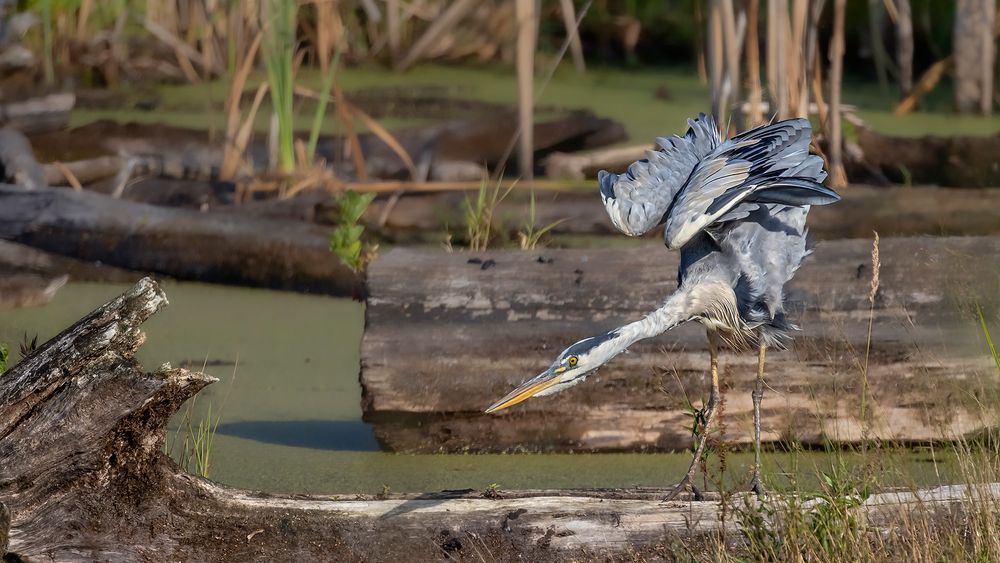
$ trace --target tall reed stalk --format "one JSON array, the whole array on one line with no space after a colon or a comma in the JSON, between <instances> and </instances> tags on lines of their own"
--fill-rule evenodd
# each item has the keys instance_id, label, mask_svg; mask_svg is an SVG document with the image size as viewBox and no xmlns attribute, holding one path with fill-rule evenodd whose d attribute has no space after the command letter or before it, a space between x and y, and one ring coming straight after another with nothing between
<instances>
[{"instance_id":1,"label":"tall reed stalk","mask_svg":"<svg viewBox=\"0 0 1000 563\"><path fill-rule=\"evenodd\" d=\"M43 69L45 84L51 86L55 83L53 52L52 0L40 0L39 7L41 13L44 57L43 62Z\"/></svg>"},{"instance_id":2,"label":"tall reed stalk","mask_svg":"<svg viewBox=\"0 0 1000 563\"><path fill-rule=\"evenodd\" d=\"M310 162L314 161L317 144L323 119L325 117L327 105L332 91L342 52L342 44L338 44L332 63L326 69L320 94L310 131L310 134L307 146L307 157Z\"/></svg>"},{"instance_id":3,"label":"tall reed stalk","mask_svg":"<svg viewBox=\"0 0 1000 563\"><path fill-rule=\"evenodd\" d=\"M265 14L265 32L263 51L268 80L270 88L276 131L278 166L280 171L288 175L295 171L294 124L294 61L296 46L297 7L295 0L265 0L262 6Z\"/></svg>"}]
</instances>

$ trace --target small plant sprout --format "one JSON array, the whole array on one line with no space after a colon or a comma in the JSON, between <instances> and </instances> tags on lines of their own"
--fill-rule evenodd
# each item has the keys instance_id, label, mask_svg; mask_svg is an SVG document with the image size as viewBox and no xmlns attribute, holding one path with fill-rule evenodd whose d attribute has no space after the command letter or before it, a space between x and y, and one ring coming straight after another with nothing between
<instances>
[{"instance_id":1,"label":"small plant sprout","mask_svg":"<svg viewBox=\"0 0 1000 563\"><path fill-rule=\"evenodd\" d=\"M375 197L375 193L359 193L347 190L338 200L338 223L331 233L330 238L330 251L355 272L362 270L373 254L374 248L365 249L361 239L365 228L359 222L365 211Z\"/></svg>"},{"instance_id":2,"label":"small plant sprout","mask_svg":"<svg viewBox=\"0 0 1000 563\"><path fill-rule=\"evenodd\" d=\"M529 215L528 220L518 233L519 242L521 250L529 250L537 248L542 238L551 230L567 219L561 219L553 222L541 228L537 228L536 211L536 203L534 191L533 189L530 194L529 207Z\"/></svg>"},{"instance_id":3,"label":"small plant sprout","mask_svg":"<svg viewBox=\"0 0 1000 563\"><path fill-rule=\"evenodd\" d=\"M465 203L465 218L469 249L473 251L486 251L496 234L500 230L495 217L498 206L509 194L516 184L516 181L504 190L500 181L498 179L491 190L485 177L481 182L475 202L470 201L467 196Z\"/></svg>"},{"instance_id":4,"label":"small plant sprout","mask_svg":"<svg viewBox=\"0 0 1000 563\"><path fill-rule=\"evenodd\" d=\"M502 491L500 485L497 483L491 483L482 491L482 497L490 499L498 499L502 498Z\"/></svg>"}]
</instances>

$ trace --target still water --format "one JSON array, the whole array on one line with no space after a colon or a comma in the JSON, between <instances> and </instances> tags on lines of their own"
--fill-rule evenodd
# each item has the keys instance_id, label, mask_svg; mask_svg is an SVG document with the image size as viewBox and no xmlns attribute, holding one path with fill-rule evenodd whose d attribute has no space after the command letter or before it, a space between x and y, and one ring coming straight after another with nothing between
<instances>
[{"instance_id":1,"label":"still water","mask_svg":"<svg viewBox=\"0 0 1000 563\"><path fill-rule=\"evenodd\" d=\"M210 478L226 484L272 492L376 494L386 487L395 492L472 488L484 489L493 482L507 489L530 488L669 486L687 470L688 454L617 454L409 455L380 452L371 428L360 419L359 350L364 320L362 304L349 300L262 290L169 282L162 284L171 304L144 325L148 338L138 357L149 371L164 363L205 371L221 380L198 395L192 417L196 426L209 405L221 419L211 452ZM14 350L25 334L44 341L128 287L114 284L70 283L47 306L0 312L0 340ZM943 483L956 478L948 456L929 450L888 453L879 461L894 474L890 480L902 485ZM817 472L838 464L857 464L857 454L767 453L765 469L771 477L798 475L800 486L814 487ZM746 453L728 455L730 485L739 486L751 459ZM172 423L168 442L176 446L182 438L180 415Z\"/></svg>"}]
</instances>

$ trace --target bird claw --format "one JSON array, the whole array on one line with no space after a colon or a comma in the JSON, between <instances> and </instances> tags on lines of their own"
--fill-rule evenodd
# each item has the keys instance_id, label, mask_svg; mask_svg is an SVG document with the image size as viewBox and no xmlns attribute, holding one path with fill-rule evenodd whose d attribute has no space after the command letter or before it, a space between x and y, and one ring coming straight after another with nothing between
<instances>
[{"instance_id":1,"label":"bird claw","mask_svg":"<svg viewBox=\"0 0 1000 563\"><path fill-rule=\"evenodd\" d=\"M669 493L663 498L661 502L668 502L674 500L683 492L689 489L692 494L693 500L698 501L704 500L704 497L700 490L692 483L691 475L689 474Z\"/></svg>"}]
</instances>

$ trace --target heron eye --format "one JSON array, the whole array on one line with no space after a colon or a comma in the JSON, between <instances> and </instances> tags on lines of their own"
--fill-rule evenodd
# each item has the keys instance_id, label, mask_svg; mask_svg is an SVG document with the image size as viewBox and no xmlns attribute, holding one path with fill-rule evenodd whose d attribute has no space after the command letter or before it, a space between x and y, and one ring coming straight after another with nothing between
<instances>
[{"instance_id":1,"label":"heron eye","mask_svg":"<svg viewBox=\"0 0 1000 563\"><path fill-rule=\"evenodd\" d=\"M568 358L568 362L570 366L575 367L578 363L578 357L576 356L572 356Z\"/></svg>"}]
</instances>

